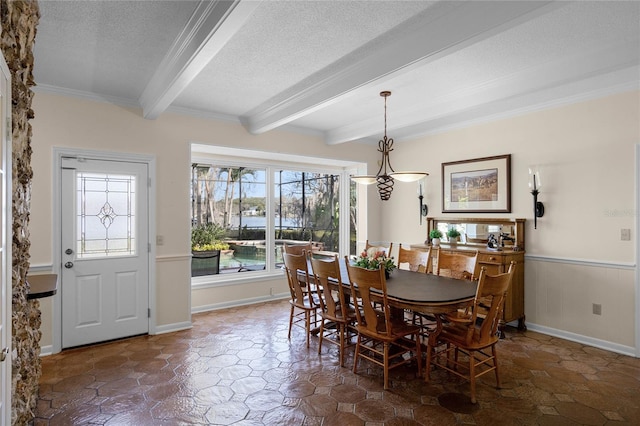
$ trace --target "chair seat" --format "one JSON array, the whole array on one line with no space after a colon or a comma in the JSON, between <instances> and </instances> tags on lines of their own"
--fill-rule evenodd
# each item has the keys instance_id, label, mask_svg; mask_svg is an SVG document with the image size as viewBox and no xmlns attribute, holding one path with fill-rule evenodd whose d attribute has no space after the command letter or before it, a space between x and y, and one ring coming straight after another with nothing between
<instances>
[{"instance_id":1,"label":"chair seat","mask_svg":"<svg viewBox=\"0 0 640 426\"><path fill-rule=\"evenodd\" d=\"M445 342L449 342L458 346L463 346L466 348L473 350L479 350L494 345L499 339L498 335L495 335L494 338L480 342L479 338L480 330L478 329L473 329L473 334L470 340L467 336L468 332L468 327L458 327L454 326L445 327L439 337L439 339Z\"/></svg>"},{"instance_id":2,"label":"chair seat","mask_svg":"<svg viewBox=\"0 0 640 426\"><path fill-rule=\"evenodd\" d=\"M356 318L356 314L354 309L348 309L346 312L346 316L343 316L342 312L338 311L333 315L329 313L325 312L321 312L321 316L326 319L330 321L341 322L345 322L354 321Z\"/></svg>"},{"instance_id":3,"label":"chair seat","mask_svg":"<svg viewBox=\"0 0 640 426\"><path fill-rule=\"evenodd\" d=\"M309 296L305 296L301 299L296 301L290 300L289 301L291 304L299 308L304 309L318 309L319 305L318 297L314 295L310 298Z\"/></svg>"},{"instance_id":4,"label":"chair seat","mask_svg":"<svg viewBox=\"0 0 640 426\"><path fill-rule=\"evenodd\" d=\"M371 331L364 326L356 324L356 330L360 333L369 337L374 337L378 340L392 342L402 338L405 336L421 332L421 327L408 324L404 323L402 324L398 323L393 325L392 330L393 330L392 334L385 334L384 330L380 330L380 331L376 333Z\"/></svg>"}]
</instances>

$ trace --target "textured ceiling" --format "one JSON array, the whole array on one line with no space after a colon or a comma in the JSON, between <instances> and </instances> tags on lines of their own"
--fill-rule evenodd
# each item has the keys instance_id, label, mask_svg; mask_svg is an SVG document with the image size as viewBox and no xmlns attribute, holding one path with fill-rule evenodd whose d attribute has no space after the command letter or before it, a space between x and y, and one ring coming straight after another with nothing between
<instances>
[{"instance_id":1,"label":"textured ceiling","mask_svg":"<svg viewBox=\"0 0 640 426\"><path fill-rule=\"evenodd\" d=\"M330 144L358 140L378 140L383 132L383 101L378 92L389 89L393 94L388 100L388 132L396 141L501 117L640 88L640 2L448 1L217 1L40 1L41 15L34 52L36 89L140 107L145 118L154 119L166 111L239 121L252 133L262 133L282 126L318 133Z\"/></svg>"}]
</instances>

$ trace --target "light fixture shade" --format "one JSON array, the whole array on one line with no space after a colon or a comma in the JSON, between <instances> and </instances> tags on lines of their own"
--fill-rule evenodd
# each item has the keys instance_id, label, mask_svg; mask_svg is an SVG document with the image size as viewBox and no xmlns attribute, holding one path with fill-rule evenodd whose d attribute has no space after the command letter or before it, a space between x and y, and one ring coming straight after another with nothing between
<instances>
[{"instance_id":1,"label":"light fixture shade","mask_svg":"<svg viewBox=\"0 0 640 426\"><path fill-rule=\"evenodd\" d=\"M413 171L403 171L401 172L396 172L390 173L391 177L402 182L414 182L424 178L429 174L425 172Z\"/></svg>"},{"instance_id":2,"label":"light fixture shade","mask_svg":"<svg viewBox=\"0 0 640 426\"><path fill-rule=\"evenodd\" d=\"M528 185L531 191L532 190L539 190L542 186L540 170L538 166L531 166L528 168L529 176Z\"/></svg>"},{"instance_id":3,"label":"light fixture shade","mask_svg":"<svg viewBox=\"0 0 640 426\"><path fill-rule=\"evenodd\" d=\"M384 133L383 137L378 144L378 151L382 156L379 169L375 176L369 175L350 176L355 183L369 185L377 182L378 192L382 201L389 200L392 193L395 179L402 182L414 182L427 177L429 173L416 171L408 171L396 172L391 165L389 154L393 149L394 140L387 137L387 98L391 95L391 91L381 91L380 96L384 98Z\"/></svg>"},{"instance_id":4,"label":"light fixture shade","mask_svg":"<svg viewBox=\"0 0 640 426\"><path fill-rule=\"evenodd\" d=\"M377 179L377 176L371 175L361 175L357 176L351 176L350 179L359 184L369 185L372 184L376 183Z\"/></svg>"}]
</instances>

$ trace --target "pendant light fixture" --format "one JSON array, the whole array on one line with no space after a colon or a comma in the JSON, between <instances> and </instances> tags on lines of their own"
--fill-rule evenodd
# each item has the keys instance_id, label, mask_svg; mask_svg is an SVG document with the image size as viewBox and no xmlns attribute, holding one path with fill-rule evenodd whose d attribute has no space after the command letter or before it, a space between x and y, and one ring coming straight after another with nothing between
<instances>
[{"instance_id":1,"label":"pendant light fixture","mask_svg":"<svg viewBox=\"0 0 640 426\"><path fill-rule=\"evenodd\" d=\"M351 176L351 179L357 183L367 185L377 183L378 190L381 200L385 201L390 199L395 180L406 182L414 182L428 176L427 172L409 171L395 172L391 165L389 155L393 148L393 139L387 137L387 98L391 95L391 91L382 91L379 96L384 97L384 137L379 141L378 150L382 155L380 167L376 175L365 175Z\"/></svg>"}]
</instances>

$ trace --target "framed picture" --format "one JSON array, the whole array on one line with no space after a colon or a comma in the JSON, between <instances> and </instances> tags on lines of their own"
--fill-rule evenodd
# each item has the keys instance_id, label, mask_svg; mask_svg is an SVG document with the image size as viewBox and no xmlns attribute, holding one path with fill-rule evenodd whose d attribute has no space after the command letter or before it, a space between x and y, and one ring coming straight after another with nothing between
<instances>
[{"instance_id":1,"label":"framed picture","mask_svg":"<svg viewBox=\"0 0 640 426\"><path fill-rule=\"evenodd\" d=\"M442 203L444 213L507 213L511 212L511 196L510 192L511 180L510 154L498 156L481 158L454 162L442 163Z\"/></svg>"}]
</instances>

